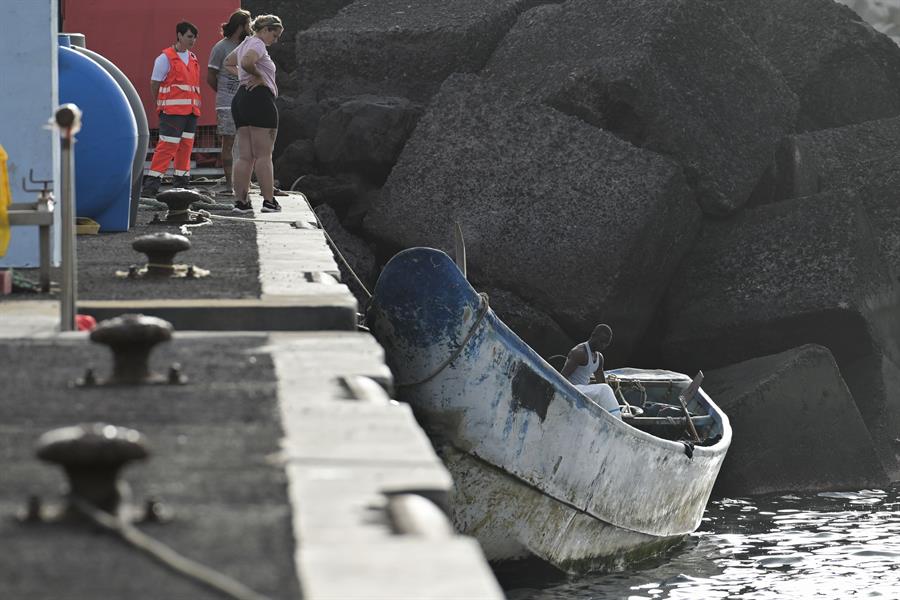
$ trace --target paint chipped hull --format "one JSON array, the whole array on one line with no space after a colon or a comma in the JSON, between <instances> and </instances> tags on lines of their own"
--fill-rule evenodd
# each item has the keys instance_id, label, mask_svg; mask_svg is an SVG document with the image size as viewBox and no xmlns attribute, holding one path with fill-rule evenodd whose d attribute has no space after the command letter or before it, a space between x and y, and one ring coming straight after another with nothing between
<instances>
[{"instance_id":1,"label":"paint chipped hull","mask_svg":"<svg viewBox=\"0 0 900 600\"><path fill-rule=\"evenodd\" d=\"M583 396L501 322L442 251L416 247L399 254L383 269L368 316L371 330L385 348L403 400L408 401L444 455L458 487L453 509L459 529L479 538L490 560L507 560L533 555L571 573L616 564L661 550L697 528L731 438L729 420L701 390L692 400L691 410L709 413L712 433L720 438L715 444L694 448L690 457L682 443L659 438L636 429L614 417ZM665 380L677 390L688 387L691 378L667 371L647 371L647 379ZM629 369L626 376L637 377L645 372Z\"/></svg>"},{"instance_id":2,"label":"paint chipped hull","mask_svg":"<svg viewBox=\"0 0 900 600\"><path fill-rule=\"evenodd\" d=\"M451 447L444 447L440 453L454 480L454 490L450 499L451 517L459 530L478 539L486 555L492 562L515 561L536 556L566 572L579 573L598 570L611 571L620 570L629 564L663 552L683 539L682 535L659 537L619 528L592 517L572 506L562 503L498 469Z\"/></svg>"}]
</instances>

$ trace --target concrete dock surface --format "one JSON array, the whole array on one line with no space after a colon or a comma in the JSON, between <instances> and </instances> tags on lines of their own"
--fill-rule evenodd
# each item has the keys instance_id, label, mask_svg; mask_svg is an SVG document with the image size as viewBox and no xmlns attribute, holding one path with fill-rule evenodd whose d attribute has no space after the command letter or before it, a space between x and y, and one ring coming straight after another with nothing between
<instances>
[{"instance_id":1,"label":"concrete dock surface","mask_svg":"<svg viewBox=\"0 0 900 600\"><path fill-rule=\"evenodd\" d=\"M132 486L134 507L152 498L172 512L167 523L137 523L137 527L182 555L207 565L269 598L503 598L503 594L474 539L456 534L442 510L453 482L407 405L391 399L392 378L380 346L368 333L356 329L356 301L342 282L330 248L302 194L280 198L283 213L257 213L253 223L220 219L192 230L191 263L211 270L210 280L143 282L138 294L112 272L140 259L125 254L133 238L153 227L143 213L134 231L80 240L79 280L89 288L79 290L78 312L104 318L141 311L177 322L172 339L151 350L150 370L164 374L177 362L184 384L123 386L79 385L89 367L101 383L114 369L110 351L81 332L58 333L59 303L36 295L0 297L0 347L5 393L0 396L0 468L6 483L0 490L0 510L7 517L24 514L38 497L42 508L30 520L2 519L0 532L14 561L0 561L0 597L21 598L213 598L221 596L88 525L52 518L66 504L64 471L35 457L35 441L48 430L80 423L104 422L141 431L147 439L152 456L124 469L119 478ZM258 268L244 267L257 281L235 282L242 274L228 270L256 251ZM215 292L217 267L240 293Z\"/></svg>"}]
</instances>

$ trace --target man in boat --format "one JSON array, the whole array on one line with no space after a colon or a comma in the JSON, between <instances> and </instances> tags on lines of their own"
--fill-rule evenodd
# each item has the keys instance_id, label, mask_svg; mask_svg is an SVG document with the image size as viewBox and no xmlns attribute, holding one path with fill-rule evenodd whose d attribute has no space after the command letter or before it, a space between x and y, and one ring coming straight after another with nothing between
<instances>
[{"instance_id":1,"label":"man in boat","mask_svg":"<svg viewBox=\"0 0 900 600\"><path fill-rule=\"evenodd\" d=\"M621 409L613 391L606 381L604 370L604 358L601 352L609 346L612 340L612 330L607 324L599 324L594 329L590 337L587 341L578 344L569 351L561 373L565 377L581 392L613 415L621 418ZM593 377L594 383L590 383Z\"/></svg>"}]
</instances>

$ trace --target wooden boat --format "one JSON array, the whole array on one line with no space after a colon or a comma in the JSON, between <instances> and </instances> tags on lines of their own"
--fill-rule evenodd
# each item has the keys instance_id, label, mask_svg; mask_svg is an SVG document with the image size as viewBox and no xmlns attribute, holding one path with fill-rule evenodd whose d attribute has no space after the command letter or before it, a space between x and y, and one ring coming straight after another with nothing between
<instances>
[{"instance_id":1,"label":"wooden boat","mask_svg":"<svg viewBox=\"0 0 900 600\"><path fill-rule=\"evenodd\" d=\"M368 314L369 328L384 347L395 376L400 399L409 402L453 475L456 489L451 499L451 512L458 529L479 539L489 560L496 562L537 557L569 573L616 568L667 549L697 528L732 437L728 418L688 376L669 371L626 369L608 372L608 379L622 401L647 411L644 416L614 417L581 393L510 330L490 309L487 297L476 292L448 255L432 248L414 248L399 253L386 266L379 278ZM688 420L681 409L678 398L682 396L699 439L688 438ZM651 407L662 410L659 416L648 416Z\"/></svg>"}]
</instances>

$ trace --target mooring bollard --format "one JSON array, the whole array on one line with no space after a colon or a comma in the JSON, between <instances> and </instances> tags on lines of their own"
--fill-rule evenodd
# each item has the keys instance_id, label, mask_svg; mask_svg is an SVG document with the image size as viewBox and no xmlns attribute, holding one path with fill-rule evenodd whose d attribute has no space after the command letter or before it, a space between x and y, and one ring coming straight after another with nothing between
<instances>
[{"instance_id":1,"label":"mooring bollard","mask_svg":"<svg viewBox=\"0 0 900 600\"><path fill-rule=\"evenodd\" d=\"M62 278L60 294L60 331L75 331L75 321L77 294L76 242L75 185L74 135L81 129L81 111L74 103L62 104L56 111L53 120L61 135L61 212L62 244L61 252L62 258Z\"/></svg>"}]
</instances>

